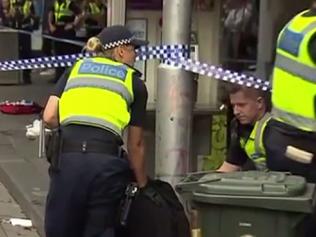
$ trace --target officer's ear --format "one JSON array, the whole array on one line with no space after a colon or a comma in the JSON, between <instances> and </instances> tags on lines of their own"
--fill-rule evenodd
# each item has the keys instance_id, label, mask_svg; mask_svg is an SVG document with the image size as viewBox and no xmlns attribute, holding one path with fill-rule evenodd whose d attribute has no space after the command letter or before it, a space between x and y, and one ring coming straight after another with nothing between
<instances>
[{"instance_id":1,"label":"officer's ear","mask_svg":"<svg viewBox=\"0 0 316 237\"><path fill-rule=\"evenodd\" d=\"M264 98L260 96L261 97L257 97L257 101L258 107L259 109L263 109L264 107L264 102L265 104L264 99Z\"/></svg>"},{"instance_id":2,"label":"officer's ear","mask_svg":"<svg viewBox=\"0 0 316 237\"><path fill-rule=\"evenodd\" d=\"M117 55L121 60L124 56L124 51L125 53L124 48L123 46L120 46L116 48L117 54Z\"/></svg>"}]
</instances>

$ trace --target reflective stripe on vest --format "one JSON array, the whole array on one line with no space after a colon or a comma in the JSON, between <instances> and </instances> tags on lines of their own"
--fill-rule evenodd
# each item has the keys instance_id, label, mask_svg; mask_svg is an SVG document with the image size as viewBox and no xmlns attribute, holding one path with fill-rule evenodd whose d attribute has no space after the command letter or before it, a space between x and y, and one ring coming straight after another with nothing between
<instances>
[{"instance_id":1,"label":"reflective stripe on vest","mask_svg":"<svg viewBox=\"0 0 316 237\"><path fill-rule=\"evenodd\" d=\"M90 125L94 124L99 126L98 127L111 131L115 134L119 136L122 136L122 132L120 128L109 122L105 120L87 116L79 116L73 115L75 116L68 117L67 119L63 120L62 125L77 124L83 124Z\"/></svg>"},{"instance_id":2,"label":"reflective stripe on vest","mask_svg":"<svg viewBox=\"0 0 316 237\"><path fill-rule=\"evenodd\" d=\"M72 16L75 14L69 9L71 2L70 0L67 0L59 4L60 3L56 0L54 6L54 11L55 21L56 23L61 22L60 19L65 16Z\"/></svg>"},{"instance_id":3,"label":"reflective stripe on vest","mask_svg":"<svg viewBox=\"0 0 316 237\"><path fill-rule=\"evenodd\" d=\"M257 169L260 170L266 170L266 155L265 150L263 146L263 132L267 124L271 117L271 113L266 113L262 118L261 120L257 121L249 137L244 145L244 148L247 155L254 163Z\"/></svg>"},{"instance_id":4,"label":"reflective stripe on vest","mask_svg":"<svg viewBox=\"0 0 316 237\"><path fill-rule=\"evenodd\" d=\"M272 110L273 117L276 118L282 118L282 121L292 125L298 128L302 126L303 125L306 127L310 128L312 131L316 131L316 121L315 119L311 119L295 114L297 115L293 115L293 113L289 113L280 109L274 107Z\"/></svg>"},{"instance_id":5,"label":"reflective stripe on vest","mask_svg":"<svg viewBox=\"0 0 316 237\"><path fill-rule=\"evenodd\" d=\"M10 0L10 8L14 8L15 6L13 5L18 3L17 2L16 0Z\"/></svg>"},{"instance_id":6,"label":"reflective stripe on vest","mask_svg":"<svg viewBox=\"0 0 316 237\"><path fill-rule=\"evenodd\" d=\"M316 83L316 68L313 68L300 63L284 56L280 54L277 54L276 59L275 66L294 75L295 76L302 78L304 80L309 81L313 83Z\"/></svg>"},{"instance_id":7,"label":"reflective stripe on vest","mask_svg":"<svg viewBox=\"0 0 316 237\"><path fill-rule=\"evenodd\" d=\"M90 13L94 15L95 14L99 14L101 11L100 7L95 3L89 3L89 5Z\"/></svg>"},{"instance_id":8,"label":"reflective stripe on vest","mask_svg":"<svg viewBox=\"0 0 316 237\"><path fill-rule=\"evenodd\" d=\"M19 3L15 0L11 0L10 3L10 7L13 8L18 7L23 10L22 11L22 12L25 17L29 16L31 13L31 11L32 1L28 0L25 0L23 5L20 4L20 1Z\"/></svg>"},{"instance_id":9,"label":"reflective stripe on vest","mask_svg":"<svg viewBox=\"0 0 316 237\"><path fill-rule=\"evenodd\" d=\"M132 83L134 70L125 65L106 58L96 57L92 58L82 59L76 62L73 67L63 93L59 101L59 119L61 125L77 124L93 126L108 130L119 136L122 136L123 131L130 121L130 105L134 99Z\"/></svg>"},{"instance_id":10,"label":"reflective stripe on vest","mask_svg":"<svg viewBox=\"0 0 316 237\"><path fill-rule=\"evenodd\" d=\"M79 77L81 78L76 78L70 81L67 84L64 90L65 91L67 91L71 89L78 88L86 87L95 88L105 89L113 92L118 94L124 98L127 102L129 106L132 103L133 99L129 91L122 84L115 81L105 80L104 79L89 77L91 78L85 78Z\"/></svg>"},{"instance_id":11,"label":"reflective stripe on vest","mask_svg":"<svg viewBox=\"0 0 316 237\"><path fill-rule=\"evenodd\" d=\"M31 10L32 2L28 0L26 1L25 2L23 6L23 15L26 17L30 15L31 14Z\"/></svg>"},{"instance_id":12,"label":"reflective stripe on vest","mask_svg":"<svg viewBox=\"0 0 316 237\"><path fill-rule=\"evenodd\" d=\"M296 16L284 27L279 36L272 82L273 82L272 102L273 104L272 114L273 118L302 130L310 132L316 132L316 113L315 109L316 87L316 64L311 57L309 51L309 42L316 33L316 16L306 17L303 15L309 11L304 11Z\"/></svg>"}]
</instances>

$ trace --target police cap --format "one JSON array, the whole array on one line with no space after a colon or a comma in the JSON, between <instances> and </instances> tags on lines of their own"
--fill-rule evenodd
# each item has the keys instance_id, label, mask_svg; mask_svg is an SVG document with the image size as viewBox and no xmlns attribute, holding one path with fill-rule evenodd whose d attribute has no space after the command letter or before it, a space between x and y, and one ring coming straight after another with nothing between
<instances>
[{"instance_id":1,"label":"police cap","mask_svg":"<svg viewBox=\"0 0 316 237\"><path fill-rule=\"evenodd\" d=\"M115 25L113 26L107 27L102 30L97 36L98 37L105 48L105 49L109 49L117 47L121 45L132 45L136 48L143 46L148 44L148 41L147 41L136 39L134 35L129 31L127 27L120 25Z\"/></svg>"}]
</instances>

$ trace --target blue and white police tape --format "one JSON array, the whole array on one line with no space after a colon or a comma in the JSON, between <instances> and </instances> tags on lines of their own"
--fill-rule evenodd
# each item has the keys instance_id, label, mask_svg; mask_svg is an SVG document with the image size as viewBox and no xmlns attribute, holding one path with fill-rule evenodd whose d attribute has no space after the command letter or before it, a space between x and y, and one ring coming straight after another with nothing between
<instances>
[{"instance_id":1,"label":"blue and white police tape","mask_svg":"<svg viewBox=\"0 0 316 237\"><path fill-rule=\"evenodd\" d=\"M37 58L33 58L17 60L9 60L1 62L0 63L0 71L5 71L20 70L29 69L46 68L61 67L70 66L77 60L81 58L90 57L94 55L90 53L81 53L79 54L64 55L45 57Z\"/></svg>"},{"instance_id":2,"label":"blue and white police tape","mask_svg":"<svg viewBox=\"0 0 316 237\"><path fill-rule=\"evenodd\" d=\"M69 66L70 63L72 63L81 58L94 56L90 53L81 53L79 54L63 55L47 57L16 60L11 60L0 62L0 71L5 71L31 69L43 68L48 67L62 67ZM137 56L136 60L160 59L175 58L187 58L189 54L189 50L187 46L181 45L165 45L163 46L154 46L142 47L137 50Z\"/></svg>"},{"instance_id":3,"label":"blue and white police tape","mask_svg":"<svg viewBox=\"0 0 316 237\"><path fill-rule=\"evenodd\" d=\"M192 60L188 58L189 52L189 46L185 45L161 45L157 46L150 46L140 47L137 51L137 56L136 60L143 60L158 59L162 60L164 64L174 67L179 68L205 76L207 76L219 80L249 87L252 87L266 91L271 89L269 82L255 77L227 70L217 66ZM24 70L29 69L64 67L69 67L77 60L82 58L94 56L93 54L87 53L79 53L81 54L63 55L47 57L16 60L12 60L0 62L0 71Z\"/></svg>"}]
</instances>

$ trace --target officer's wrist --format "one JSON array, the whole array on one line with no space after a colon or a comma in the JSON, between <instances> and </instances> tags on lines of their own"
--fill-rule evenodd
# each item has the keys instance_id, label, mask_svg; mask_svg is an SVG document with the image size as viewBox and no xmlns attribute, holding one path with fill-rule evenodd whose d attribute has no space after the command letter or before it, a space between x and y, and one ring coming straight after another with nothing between
<instances>
[{"instance_id":1,"label":"officer's wrist","mask_svg":"<svg viewBox=\"0 0 316 237\"><path fill-rule=\"evenodd\" d=\"M142 182L138 182L138 187L141 189L145 188L148 182L146 181L148 180Z\"/></svg>"}]
</instances>

